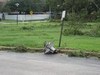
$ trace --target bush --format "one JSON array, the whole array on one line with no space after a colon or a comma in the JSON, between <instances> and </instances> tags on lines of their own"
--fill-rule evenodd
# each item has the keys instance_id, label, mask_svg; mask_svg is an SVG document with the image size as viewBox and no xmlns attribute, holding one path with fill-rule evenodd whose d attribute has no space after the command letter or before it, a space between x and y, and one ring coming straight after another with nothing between
<instances>
[{"instance_id":1,"label":"bush","mask_svg":"<svg viewBox=\"0 0 100 75\"><path fill-rule=\"evenodd\" d=\"M100 32L96 30L90 30L92 31L88 32L88 35L91 36L96 37L100 37Z\"/></svg>"},{"instance_id":2,"label":"bush","mask_svg":"<svg viewBox=\"0 0 100 75\"><path fill-rule=\"evenodd\" d=\"M34 26L29 26L31 27L26 26L28 27L24 26L20 29L25 30L33 30L34 28Z\"/></svg>"},{"instance_id":3,"label":"bush","mask_svg":"<svg viewBox=\"0 0 100 75\"><path fill-rule=\"evenodd\" d=\"M17 46L14 51L17 52L27 52L28 49L24 46Z\"/></svg>"},{"instance_id":4,"label":"bush","mask_svg":"<svg viewBox=\"0 0 100 75\"><path fill-rule=\"evenodd\" d=\"M2 20L0 17L0 22Z\"/></svg>"},{"instance_id":5,"label":"bush","mask_svg":"<svg viewBox=\"0 0 100 75\"><path fill-rule=\"evenodd\" d=\"M70 21L69 23L68 21L67 29L65 29L63 34L66 35L83 35L83 32L80 30L86 25L81 22L74 21Z\"/></svg>"},{"instance_id":6,"label":"bush","mask_svg":"<svg viewBox=\"0 0 100 75\"><path fill-rule=\"evenodd\" d=\"M65 29L63 34L66 35L83 35L84 33L82 31L73 29Z\"/></svg>"},{"instance_id":7,"label":"bush","mask_svg":"<svg viewBox=\"0 0 100 75\"><path fill-rule=\"evenodd\" d=\"M86 36L87 35L95 37L100 37L100 26L98 25L94 27L88 32L86 32Z\"/></svg>"}]
</instances>

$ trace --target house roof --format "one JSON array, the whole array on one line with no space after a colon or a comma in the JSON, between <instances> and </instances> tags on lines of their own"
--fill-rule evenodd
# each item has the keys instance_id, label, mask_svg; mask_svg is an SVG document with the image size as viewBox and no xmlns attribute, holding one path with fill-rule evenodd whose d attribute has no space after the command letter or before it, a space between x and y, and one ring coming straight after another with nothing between
<instances>
[{"instance_id":1,"label":"house roof","mask_svg":"<svg viewBox=\"0 0 100 75\"><path fill-rule=\"evenodd\" d=\"M0 2L7 2L9 0L0 0Z\"/></svg>"}]
</instances>

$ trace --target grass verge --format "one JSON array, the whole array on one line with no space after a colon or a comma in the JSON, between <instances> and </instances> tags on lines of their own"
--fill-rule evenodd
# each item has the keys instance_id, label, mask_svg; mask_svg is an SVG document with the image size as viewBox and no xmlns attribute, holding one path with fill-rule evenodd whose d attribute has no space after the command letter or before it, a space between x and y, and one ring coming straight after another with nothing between
<instances>
[{"instance_id":1,"label":"grass verge","mask_svg":"<svg viewBox=\"0 0 100 75\"><path fill-rule=\"evenodd\" d=\"M59 22L55 22L41 21L36 21L32 22L32 21L28 23L19 23L18 26L15 22L15 24L11 22L7 21L7 24L1 23L0 24L0 45L3 46L15 47L22 46L22 45L28 48L28 47L31 48L43 48L44 42L47 41L53 41L55 45L56 48L58 48L59 39L60 31L60 24ZM76 36L78 35L74 36L70 35L71 36L64 36L63 34L61 47L64 48L74 49L77 50L91 52L95 52L100 53L100 37L93 37L82 35L84 36ZM91 25L95 25L100 24L100 23L91 23ZM64 26L65 29L68 26ZM81 29L84 30L88 30L86 29Z\"/></svg>"}]
</instances>

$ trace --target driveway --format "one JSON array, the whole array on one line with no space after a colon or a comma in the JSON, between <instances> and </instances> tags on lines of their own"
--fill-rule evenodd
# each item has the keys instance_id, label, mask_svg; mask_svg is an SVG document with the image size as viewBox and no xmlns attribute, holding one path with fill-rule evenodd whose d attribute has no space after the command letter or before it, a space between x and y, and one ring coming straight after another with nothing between
<instances>
[{"instance_id":1,"label":"driveway","mask_svg":"<svg viewBox=\"0 0 100 75\"><path fill-rule=\"evenodd\" d=\"M22 53L6 52L0 52L0 75L100 75L100 60L95 59L91 58L91 59L84 58L80 58L70 57L70 58L66 55L61 54L51 55L45 55L42 53Z\"/></svg>"}]
</instances>

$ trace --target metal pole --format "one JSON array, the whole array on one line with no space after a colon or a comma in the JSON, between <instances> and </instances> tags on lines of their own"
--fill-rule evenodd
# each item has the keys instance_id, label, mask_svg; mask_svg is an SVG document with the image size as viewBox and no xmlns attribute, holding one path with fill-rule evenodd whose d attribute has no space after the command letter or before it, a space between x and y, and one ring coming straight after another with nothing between
<instances>
[{"instance_id":1,"label":"metal pole","mask_svg":"<svg viewBox=\"0 0 100 75\"><path fill-rule=\"evenodd\" d=\"M51 6L49 4L49 10L50 18L49 18L51 21Z\"/></svg>"},{"instance_id":2,"label":"metal pole","mask_svg":"<svg viewBox=\"0 0 100 75\"><path fill-rule=\"evenodd\" d=\"M61 45L61 43L63 30L64 21L62 19L61 24L61 29L59 41L59 48Z\"/></svg>"},{"instance_id":3,"label":"metal pole","mask_svg":"<svg viewBox=\"0 0 100 75\"><path fill-rule=\"evenodd\" d=\"M18 24L18 11L17 13L17 26Z\"/></svg>"},{"instance_id":4,"label":"metal pole","mask_svg":"<svg viewBox=\"0 0 100 75\"><path fill-rule=\"evenodd\" d=\"M17 9L17 26L18 24L18 9L19 3L14 4L16 5Z\"/></svg>"}]
</instances>

